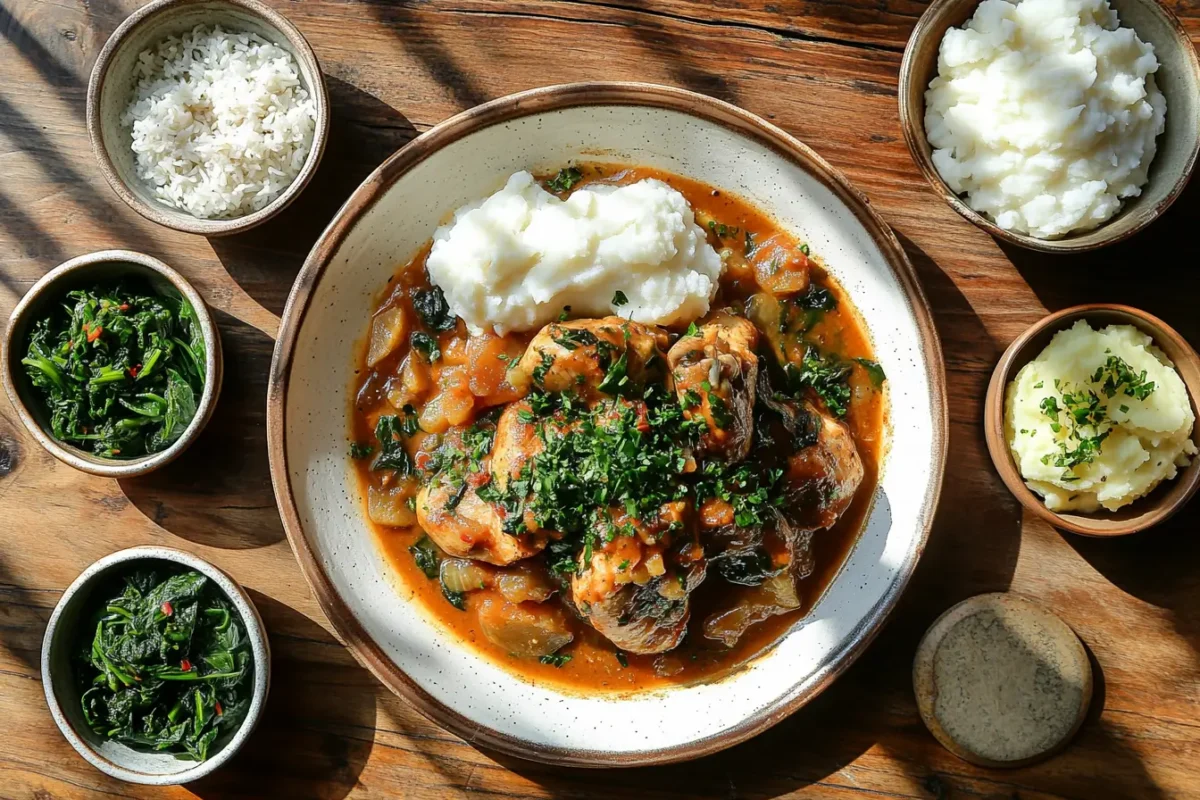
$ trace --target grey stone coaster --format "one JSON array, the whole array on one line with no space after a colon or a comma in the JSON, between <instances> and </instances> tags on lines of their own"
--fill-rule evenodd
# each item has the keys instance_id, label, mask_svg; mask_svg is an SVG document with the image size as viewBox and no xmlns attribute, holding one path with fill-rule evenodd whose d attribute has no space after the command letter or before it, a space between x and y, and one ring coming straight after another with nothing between
<instances>
[{"instance_id":1,"label":"grey stone coaster","mask_svg":"<svg viewBox=\"0 0 1200 800\"><path fill-rule=\"evenodd\" d=\"M966 761L989 767L1016 767L1037 761L1062 749L1080 728L1089 707L1093 684L1091 667L1085 649L1075 633L1061 619L1038 605L1011 595L997 593L975 596L949 609L929 628L918 649L913 670L914 688L922 720L942 745Z\"/></svg>"}]
</instances>

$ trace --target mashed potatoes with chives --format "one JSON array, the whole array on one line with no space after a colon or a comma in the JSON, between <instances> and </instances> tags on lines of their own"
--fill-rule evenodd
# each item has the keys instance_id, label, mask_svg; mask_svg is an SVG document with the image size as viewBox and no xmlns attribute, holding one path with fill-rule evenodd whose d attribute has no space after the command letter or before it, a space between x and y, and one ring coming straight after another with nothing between
<instances>
[{"instance_id":1,"label":"mashed potatoes with chives","mask_svg":"<svg viewBox=\"0 0 1200 800\"><path fill-rule=\"evenodd\" d=\"M556 319L567 305L574 316L599 317L614 313L638 322L665 325L695 319L706 314L724 265L682 194L661 181L648 179L624 186L592 185L577 190L564 200L545 190L529 172L512 174L503 190L456 211L452 223L437 229L426 267L433 282L443 290L449 306L475 334L493 328L497 334L537 328Z\"/></svg>"},{"instance_id":2,"label":"mashed potatoes with chives","mask_svg":"<svg viewBox=\"0 0 1200 800\"><path fill-rule=\"evenodd\" d=\"M1048 346L1018 373L1006 390L1006 436L1026 484L1045 499L1046 506L1053 511L1117 510L1150 492L1162 481L1176 478L1178 468L1187 466L1197 449L1191 438L1195 421L1186 387L1170 361L1154 346L1151 338L1131 325L1113 325L1098 331L1083 320L1055 335Z\"/></svg>"},{"instance_id":3,"label":"mashed potatoes with chives","mask_svg":"<svg viewBox=\"0 0 1200 800\"><path fill-rule=\"evenodd\" d=\"M1001 228L1049 239L1097 227L1118 212L1124 199L1139 195L1156 152L1156 138L1165 128L1166 102L1153 77L1159 65L1152 44L1141 41L1133 29L1123 27L1107 0L984 0L964 28L948 29L939 49L938 73L926 93L925 128L936 169L953 191L966 197L967 205L991 218Z\"/></svg>"}]
</instances>

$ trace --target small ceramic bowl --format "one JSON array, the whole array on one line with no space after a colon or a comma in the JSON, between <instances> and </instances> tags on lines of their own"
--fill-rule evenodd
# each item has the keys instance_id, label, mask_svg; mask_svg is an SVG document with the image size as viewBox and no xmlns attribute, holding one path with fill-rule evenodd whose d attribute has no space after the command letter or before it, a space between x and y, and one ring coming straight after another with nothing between
<instances>
[{"instance_id":1,"label":"small ceramic bowl","mask_svg":"<svg viewBox=\"0 0 1200 800\"><path fill-rule=\"evenodd\" d=\"M1119 213L1098 228L1056 239L1041 239L1000 228L990 219L969 207L942 179L932 161L932 150L925 131L925 91L937 73L940 44L948 28L962 25L974 14L980 0L935 0L923 14L910 37L901 63L898 95L901 126L912 156L930 184L959 214L997 238L1025 248L1047 252L1076 252L1096 249L1123 240L1142 230L1165 212L1184 189L1194 169L1200 149L1200 58L1178 19L1159 0L1110 0L1124 27L1132 27L1143 41L1153 44L1160 67L1154 77L1167 102L1166 129L1157 139L1157 153L1149 170L1148 182L1138 197L1127 200Z\"/></svg>"},{"instance_id":2,"label":"small ceramic bowl","mask_svg":"<svg viewBox=\"0 0 1200 800\"><path fill-rule=\"evenodd\" d=\"M14 309L0 345L0 367L6 391L21 420L34 439L59 460L79 470L104 477L125 478L146 474L174 460L196 439L212 415L222 383L223 357L219 332L202 298L183 277L158 259L134 251L110 250L83 255L63 263L46 274L31 288ZM206 382L191 423L177 441L165 450L131 459L103 458L55 439L50 433L43 404L37 396L20 361L25 354L26 335L48 306L59 303L66 292L101 281L130 274L144 276L158 294L185 298L194 310L206 344L205 365Z\"/></svg>"},{"instance_id":3,"label":"small ceramic bowl","mask_svg":"<svg viewBox=\"0 0 1200 800\"><path fill-rule=\"evenodd\" d=\"M105 44L92 71L88 87L86 116L90 142L105 178L121 199L144 217L170 228L207 236L222 236L249 230L276 215L294 200L313 176L322 157L328 136L330 115L328 94L316 56L302 34L284 17L256 0L154 0L133 13L120 25ZM140 53L170 36L186 32L198 25L215 25L228 31L254 33L293 53L300 72L301 82L314 101L316 113L314 135L309 155L295 180L273 201L258 211L235 218L203 219L163 204L150 193L136 171L130 131L119 123L131 100L135 86L134 72Z\"/></svg>"},{"instance_id":4,"label":"small ceramic bowl","mask_svg":"<svg viewBox=\"0 0 1200 800\"><path fill-rule=\"evenodd\" d=\"M199 557L171 548L140 546L107 555L87 568L65 591L50 618L43 642L40 667L46 699L54 720L74 749L97 769L122 781L148 785L176 785L196 780L219 768L246 742L261 715L269 689L271 660L269 645L261 617L245 590L230 575ZM238 611L253 653L254 671L250 706L239 728L231 735L215 741L205 762L184 761L169 753L139 751L117 742L101 740L84 721L72 665L79 624L87 617L96 592L106 589L111 579L142 562L170 562L201 573L212 580Z\"/></svg>"},{"instance_id":5,"label":"small ceramic bowl","mask_svg":"<svg viewBox=\"0 0 1200 800\"><path fill-rule=\"evenodd\" d=\"M1046 317L1029 328L1007 348L993 372L985 402L985 435L990 455L1003 481L1025 508L1058 528L1089 536L1108 537L1131 534L1151 527L1167 519L1183 508L1200 487L1200 458L1196 458L1171 481L1164 482L1148 495L1115 512L1075 513L1057 513L1047 508L1041 497L1028 488L1012 455L1004 430L1005 399L1007 386L1020 370L1045 348L1056 333L1071 327L1078 319L1085 319L1095 328L1116 324L1133 325L1151 337L1158 348L1171 360L1186 386L1194 414L1200 420L1200 357L1181 335L1161 320L1143 311L1126 306L1097 304L1072 307Z\"/></svg>"}]
</instances>

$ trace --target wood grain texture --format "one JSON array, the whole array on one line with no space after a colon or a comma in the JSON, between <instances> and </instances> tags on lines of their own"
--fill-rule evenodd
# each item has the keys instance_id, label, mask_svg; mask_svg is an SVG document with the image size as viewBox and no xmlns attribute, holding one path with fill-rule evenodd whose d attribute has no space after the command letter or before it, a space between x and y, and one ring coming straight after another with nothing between
<instances>
[{"instance_id":1,"label":"wood grain texture","mask_svg":"<svg viewBox=\"0 0 1200 800\"><path fill-rule=\"evenodd\" d=\"M155 227L122 204L104 183L88 148L83 112L86 75L106 37L137 4L134 0L0 0L0 320L38 276L69 256L113 246L141 250L179 269L215 307L226 350L226 385L212 423L188 454L159 475L119 482L90 478L58 464L26 435L6 399L0 401L0 773L0 798L462 796L713 798L822 797L1170 798L1200 795L1200 504L1155 531L1111 542L1062 535L1022 512L991 467L982 433L982 402L990 370L1008 342L1047 311L1085 302L1124 302L1155 313L1199 345L1200 249L1193 230L1200 208L1200 186L1194 184L1165 218L1131 241L1099 253L1057 258L1004 248L955 214L924 184L900 137L895 94L900 51L924 4L902 0L753 3L748 0L583 2L540 0L427 0L423 2L271 0L309 38L328 76L334 116L329 147L315 180L281 217L243 236L211 241ZM519 762L478 750L429 723L381 687L335 640L305 586L283 535L267 476L264 413L266 377L280 310L305 253L351 190L389 153L449 114L522 88L587 79L642 80L679 85L734 102L783 126L847 174L900 235L934 308L948 367L951 438L946 486L929 548L893 620L862 659L818 699L773 730L728 752L680 766L586 773ZM274 683L263 725L232 764L202 783L164 792L117 784L91 768L62 740L44 706L37 666L42 630L60 591L90 562L121 547L158 542L191 550L230 571L251 590L273 637ZM951 604L976 593L1009 589L1041 602L1073 625L1096 659L1097 688L1092 712L1072 746L1045 763L1011 772L973 767L941 749L920 723L910 683L911 660L923 629ZM1193 0L1170 0L1195 42L1200 40L1200 9Z\"/></svg>"}]
</instances>

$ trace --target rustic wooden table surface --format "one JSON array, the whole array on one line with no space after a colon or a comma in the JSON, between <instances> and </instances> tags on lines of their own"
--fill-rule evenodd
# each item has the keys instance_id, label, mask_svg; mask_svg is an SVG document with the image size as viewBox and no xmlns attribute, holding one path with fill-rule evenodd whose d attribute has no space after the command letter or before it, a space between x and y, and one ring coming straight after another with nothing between
<instances>
[{"instance_id":1,"label":"rustic wooden table surface","mask_svg":"<svg viewBox=\"0 0 1200 800\"><path fill-rule=\"evenodd\" d=\"M923 182L900 137L896 93L900 52L925 3L908 0L427 0L271 0L309 38L325 69L333 104L332 141L315 180L288 211L256 232L210 241L156 227L123 205L104 182L89 150L84 120L85 83L99 49L137 0L0 0L0 320L38 277L68 257L115 246L144 251L180 269L215 308L225 347L227 378L213 423L187 455L158 475L119 482L85 476L54 461L25 433L6 397L0 401L0 797L454 797L479 794L530 797L1006 797L1200 797L1200 504L1159 530L1123 540L1093 541L1062 534L1023 514L990 467L981 430L981 404L989 372L1004 346L1046 311L1086 301L1122 301L1153 311L1200 346L1200 250L1196 243L1200 180L1148 233L1097 255L1050 258L1001 246L952 212ZM267 369L286 293L311 244L352 189L387 155L452 113L511 92L547 84L591 79L639 80L678 85L737 103L792 132L849 176L900 235L933 306L947 360L951 430L948 473L935 530L915 578L887 628L862 659L818 699L769 732L726 752L688 765L585 773L527 763L475 749L427 721L375 681L340 645L312 599L284 537L268 478L264 415ZM249 588L268 625L274 652L273 686L265 718L243 753L213 777L185 788L151 790L109 780L78 757L56 730L44 702L38 669L42 632L61 591L90 562L119 548L152 543L188 549L229 570ZM1088 721L1068 751L1040 765L1007 772L975 768L941 749L920 723L911 689L910 663L920 634L946 607L974 593L1005 590L1037 599L1063 616L1089 645L1097 663L1098 689ZM1200 41L1200 7L1195 0L1170 0L1195 41Z\"/></svg>"}]
</instances>

